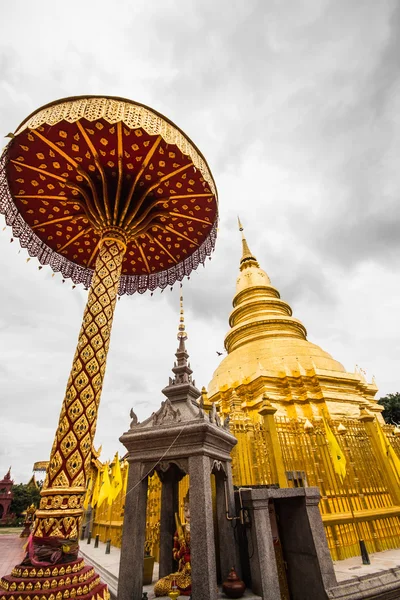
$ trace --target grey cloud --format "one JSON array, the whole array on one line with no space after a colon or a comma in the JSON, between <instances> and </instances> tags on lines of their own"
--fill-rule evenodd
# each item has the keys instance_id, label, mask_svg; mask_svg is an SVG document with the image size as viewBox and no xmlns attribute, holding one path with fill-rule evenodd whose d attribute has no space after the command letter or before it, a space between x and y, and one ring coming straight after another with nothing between
<instances>
[{"instance_id":1,"label":"grey cloud","mask_svg":"<svg viewBox=\"0 0 400 600\"><path fill-rule=\"evenodd\" d=\"M373 101L372 106L378 114L383 114L387 108L387 103L391 98L396 87L398 86L400 74L400 40L399 36L400 28L400 7L398 3L391 3L392 10L388 20L389 28L389 35L379 61L370 77L370 94Z\"/></svg>"},{"instance_id":2,"label":"grey cloud","mask_svg":"<svg viewBox=\"0 0 400 600\"><path fill-rule=\"evenodd\" d=\"M230 310L234 287L234 280L221 275L221 268L227 255L227 248L219 247L219 258L213 257L213 262L206 265L206 270L199 266L198 273L192 273L189 281L183 283L184 302L188 316L193 315L193 319L203 319L214 322L222 319L226 319ZM176 298L172 297L168 299L171 306L177 310L178 304Z\"/></svg>"},{"instance_id":3,"label":"grey cloud","mask_svg":"<svg viewBox=\"0 0 400 600\"><path fill-rule=\"evenodd\" d=\"M293 261L279 261L279 273L275 267L271 272L271 277L272 285L278 288L282 299L289 303L292 308L294 317L299 317L296 313L296 304L302 302L308 302L316 304L323 302L325 307L331 307L338 302L336 290L332 286L329 281L328 276L324 268L321 264L310 261L306 261L301 264L294 264Z\"/></svg>"},{"instance_id":4,"label":"grey cloud","mask_svg":"<svg viewBox=\"0 0 400 600\"><path fill-rule=\"evenodd\" d=\"M388 320L397 318L398 270L399 174L399 8L395 0L333 1L294 0L286 3L207 1L149 3L121 1L119 11L109 11L107 2L83 3L71 0L67 13L46 0L39 15L36 6L17 1L1 9L0 32L0 131L5 135L35 108L62 96L86 93L106 93L134 98L166 114L192 138L208 160L219 188L221 221L215 256L184 283L189 349L198 384L207 383L219 361L215 351L221 350L233 298L241 251L235 218L239 211L250 246L282 295L322 347L350 365L370 357L383 388L395 385L393 361L400 348L379 319L383 309ZM0 453L18 467L18 477L29 477L31 464L26 465L26 455L45 460L50 449L87 295L34 266L9 240L9 230L0 239L1 270L0 406L7 404L9 429L25 444L20 447L11 438L0 435ZM137 404L141 420L157 408L163 398L160 390L168 381L176 348L179 289L152 296L125 298L118 302L95 443L103 446L103 458L108 458L119 448L117 439L129 424L129 409ZM379 302L370 297L372 276L386 290ZM78 5L81 19L71 27ZM31 428L20 422L22 413Z\"/></svg>"}]
</instances>

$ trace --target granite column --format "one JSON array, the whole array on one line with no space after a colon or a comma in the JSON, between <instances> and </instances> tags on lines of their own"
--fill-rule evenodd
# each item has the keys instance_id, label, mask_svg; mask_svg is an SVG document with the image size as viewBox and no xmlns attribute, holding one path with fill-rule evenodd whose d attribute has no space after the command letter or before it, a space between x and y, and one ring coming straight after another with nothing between
<instances>
[{"instance_id":1,"label":"granite column","mask_svg":"<svg viewBox=\"0 0 400 600\"><path fill-rule=\"evenodd\" d=\"M192 600L217 600L217 581L212 503L210 458L202 454L189 457L189 467L190 487L191 491L190 496L191 531L191 557L192 579Z\"/></svg>"},{"instance_id":2,"label":"granite column","mask_svg":"<svg viewBox=\"0 0 400 600\"><path fill-rule=\"evenodd\" d=\"M127 492L130 496L129 501L125 501L125 506L121 553L118 584L118 600L134 600L142 598L145 535L148 479L147 475L142 481L142 463L130 463L128 479Z\"/></svg>"},{"instance_id":3,"label":"granite column","mask_svg":"<svg viewBox=\"0 0 400 600\"><path fill-rule=\"evenodd\" d=\"M216 487L216 504L218 528L220 556L221 582L224 582L231 568L235 567L236 572L240 575L240 561L238 547L235 541L234 530L235 521L227 518L235 516L235 505L233 489L231 463L226 463L226 477L222 470L215 475Z\"/></svg>"},{"instance_id":4,"label":"granite column","mask_svg":"<svg viewBox=\"0 0 400 600\"><path fill-rule=\"evenodd\" d=\"M165 577L176 570L173 558L172 550L174 545L175 518L174 516L178 509L178 488L177 481L174 477L172 472L169 472L164 475L162 482L161 501L160 534L160 548L159 571L159 578Z\"/></svg>"}]
</instances>

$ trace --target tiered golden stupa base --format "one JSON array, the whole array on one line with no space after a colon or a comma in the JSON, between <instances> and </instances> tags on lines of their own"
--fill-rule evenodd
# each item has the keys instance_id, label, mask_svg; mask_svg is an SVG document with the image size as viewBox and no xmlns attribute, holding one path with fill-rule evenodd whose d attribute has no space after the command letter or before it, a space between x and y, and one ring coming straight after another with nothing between
<instances>
[{"instance_id":1,"label":"tiered golden stupa base","mask_svg":"<svg viewBox=\"0 0 400 600\"><path fill-rule=\"evenodd\" d=\"M73 562L53 565L48 567L38 567L18 565L13 569L11 575L3 576L0 580L0 600L60 600L78 597L82 600L109 600L110 596L107 585L102 582L92 566L86 566L83 559L79 558Z\"/></svg>"}]
</instances>

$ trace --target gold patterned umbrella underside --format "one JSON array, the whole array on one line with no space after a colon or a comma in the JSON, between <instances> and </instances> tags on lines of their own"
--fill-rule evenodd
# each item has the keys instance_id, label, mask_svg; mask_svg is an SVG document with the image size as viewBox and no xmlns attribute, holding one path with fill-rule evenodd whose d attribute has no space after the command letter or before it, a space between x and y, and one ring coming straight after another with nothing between
<instances>
[{"instance_id":1,"label":"gold patterned umbrella underside","mask_svg":"<svg viewBox=\"0 0 400 600\"><path fill-rule=\"evenodd\" d=\"M212 253L215 244L217 220L217 205L215 184L204 158L183 133L165 118L146 107L125 100L93 97L70 100L44 107L22 124L0 158L0 211L28 253L75 283L89 287L103 231L115 227L126 233L127 249L123 262L119 294L129 294L166 287L188 275Z\"/></svg>"}]
</instances>

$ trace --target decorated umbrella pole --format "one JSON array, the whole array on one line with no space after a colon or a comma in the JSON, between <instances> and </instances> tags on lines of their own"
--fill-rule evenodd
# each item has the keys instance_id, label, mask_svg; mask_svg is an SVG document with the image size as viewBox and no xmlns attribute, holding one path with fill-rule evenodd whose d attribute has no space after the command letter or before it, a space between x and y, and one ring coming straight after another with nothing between
<instances>
[{"instance_id":1,"label":"decorated umbrella pole","mask_svg":"<svg viewBox=\"0 0 400 600\"><path fill-rule=\"evenodd\" d=\"M216 236L217 216L217 197L214 181L204 157L183 132L163 116L140 104L124 99L104 97L78 97L57 101L36 111L20 125L2 154L0 168L0 211L22 246L43 265L47 264L64 277L90 288L71 373L69 378L34 526L33 536L24 566L17 566L11 578L2 578L0 585L0 600L14 596L29 600L37 595L29 584L39 571L50 572L55 578L49 589L41 587L40 597L53 595L56 600L78 594L57 595L57 588L64 589L66 568L84 570L83 561L76 558L86 480L89 469L116 298L120 295L167 287L191 273L213 250ZM80 586L80 596L107 595L106 588L88 577L90 583Z\"/></svg>"}]
</instances>

